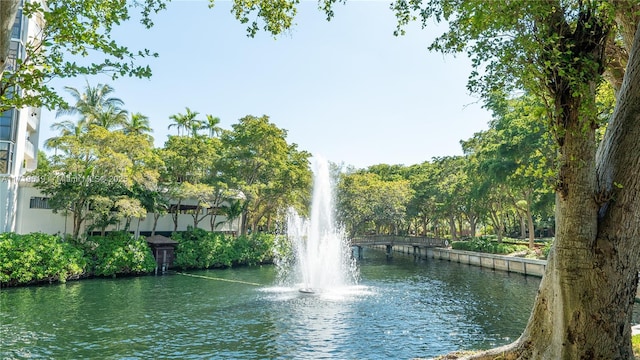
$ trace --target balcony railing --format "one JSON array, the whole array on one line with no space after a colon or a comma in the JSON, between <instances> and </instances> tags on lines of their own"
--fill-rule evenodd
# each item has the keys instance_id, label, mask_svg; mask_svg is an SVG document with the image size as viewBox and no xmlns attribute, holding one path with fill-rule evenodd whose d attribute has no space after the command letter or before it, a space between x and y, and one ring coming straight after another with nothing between
<instances>
[{"instance_id":1,"label":"balcony railing","mask_svg":"<svg viewBox=\"0 0 640 360\"><path fill-rule=\"evenodd\" d=\"M36 152L35 151L35 147L33 143L28 139L26 139L25 142L25 149L24 147L25 158L31 159L35 159Z\"/></svg>"}]
</instances>

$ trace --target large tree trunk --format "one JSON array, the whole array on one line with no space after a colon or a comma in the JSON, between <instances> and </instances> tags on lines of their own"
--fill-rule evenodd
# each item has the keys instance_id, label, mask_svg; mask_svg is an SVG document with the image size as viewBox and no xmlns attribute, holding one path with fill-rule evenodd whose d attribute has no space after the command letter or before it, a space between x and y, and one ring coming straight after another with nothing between
<instances>
[{"instance_id":1,"label":"large tree trunk","mask_svg":"<svg viewBox=\"0 0 640 360\"><path fill-rule=\"evenodd\" d=\"M240 228L240 235L242 236L247 235L247 225L248 214L247 210L244 210L242 213L241 217Z\"/></svg>"},{"instance_id":2,"label":"large tree trunk","mask_svg":"<svg viewBox=\"0 0 640 360\"><path fill-rule=\"evenodd\" d=\"M80 230L83 222L83 211L81 210L75 210L77 211L73 211L73 227L72 238L75 240L79 239Z\"/></svg>"},{"instance_id":3,"label":"large tree trunk","mask_svg":"<svg viewBox=\"0 0 640 360\"><path fill-rule=\"evenodd\" d=\"M527 219L527 224L529 235L529 249L533 249L535 245L535 229L532 212L531 211L531 206L528 202L527 205L527 211L526 215Z\"/></svg>"},{"instance_id":4,"label":"large tree trunk","mask_svg":"<svg viewBox=\"0 0 640 360\"><path fill-rule=\"evenodd\" d=\"M585 136L584 128L568 125L564 144L561 175L562 182L557 195L557 235L529 322L523 334L515 343L472 356L477 359L492 359L499 355L504 359L633 359L630 324L638 280L640 241L640 141L640 27L636 34L616 108L596 158L593 148L593 136ZM568 118L569 124L576 120Z\"/></svg>"},{"instance_id":5,"label":"large tree trunk","mask_svg":"<svg viewBox=\"0 0 640 360\"><path fill-rule=\"evenodd\" d=\"M6 60L8 56L11 37L11 31L14 24L20 1L18 0L0 0L0 74L4 71Z\"/></svg>"}]
</instances>

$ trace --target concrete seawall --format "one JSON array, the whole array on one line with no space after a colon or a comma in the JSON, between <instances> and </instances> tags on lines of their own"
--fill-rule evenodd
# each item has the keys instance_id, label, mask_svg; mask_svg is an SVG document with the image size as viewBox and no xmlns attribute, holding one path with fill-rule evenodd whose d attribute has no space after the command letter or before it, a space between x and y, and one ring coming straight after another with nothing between
<instances>
[{"instance_id":1,"label":"concrete seawall","mask_svg":"<svg viewBox=\"0 0 640 360\"><path fill-rule=\"evenodd\" d=\"M544 273L546 262L545 260L532 259L501 255L440 248L423 248L417 249L410 245L393 245L393 252L417 256L422 259L434 259L450 261L493 269L541 277ZM374 245L373 247L382 250L386 249L384 245Z\"/></svg>"},{"instance_id":2,"label":"concrete seawall","mask_svg":"<svg viewBox=\"0 0 640 360\"><path fill-rule=\"evenodd\" d=\"M411 245L393 245L394 252L417 256L423 259L434 259L450 261L498 270L517 273L534 276L542 277L544 273L546 265L546 260L531 259L509 256L450 249L438 248L428 248L416 249ZM640 302L640 285L636 293L636 301ZM386 246L372 246L384 250Z\"/></svg>"},{"instance_id":3,"label":"concrete seawall","mask_svg":"<svg viewBox=\"0 0 640 360\"><path fill-rule=\"evenodd\" d=\"M426 251L426 257L436 259L453 261L458 263L479 266L498 270L542 277L544 273L546 265L546 260L531 259L509 256L490 254L485 254L460 250L455 250L431 248Z\"/></svg>"}]
</instances>

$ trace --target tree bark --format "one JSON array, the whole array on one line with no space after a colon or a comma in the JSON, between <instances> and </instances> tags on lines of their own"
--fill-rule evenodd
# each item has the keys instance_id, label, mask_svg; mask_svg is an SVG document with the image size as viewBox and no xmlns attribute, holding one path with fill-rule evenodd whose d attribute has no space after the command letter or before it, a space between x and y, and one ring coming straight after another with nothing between
<instances>
[{"instance_id":1,"label":"tree bark","mask_svg":"<svg viewBox=\"0 0 640 360\"><path fill-rule=\"evenodd\" d=\"M456 241L458 239L457 235L455 219L453 213L450 213L448 217L448 221L450 229L451 237L452 241Z\"/></svg>"},{"instance_id":2,"label":"tree bark","mask_svg":"<svg viewBox=\"0 0 640 360\"><path fill-rule=\"evenodd\" d=\"M181 200L180 198L175 206L174 212L171 214L174 225L174 229L173 232L177 232L178 225L179 221L180 210L181 206Z\"/></svg>"},{"instance_id":3,"label":"tree bark","mask_svg":"<svg viewBox=\"0 0 640 360\"><path fill-rule=\"evenodd\" d=\"M162 215L156 211L153 216L154 219L151 234L151 236L154 236L156 231L157 224L160 216Z\"/></svg>"},{"instance_id":4,"label":"tree bark","mask_svg":"<svg viewBox=\"0 0 640 360\"><path fill-rule=\"evenodd\" d=\"M0 3L0 74L4 71L7 57L8 57L11 38L11 31L14 24L17 12L20 4L20 0L1 0Z\"/></svg>"},{"instance_id":5,"label":"tree bark","mask_svg":"<svg viewBox=\"0 0 640 360\"><path fill-rule=\"evenodd\" d=\"M531 206L528 202L527 205L527 214L526 212L527 219L527 223L529 235L529 249L533 249L535 245L535 229L532 212L531 211Z\"/></svg>"}]
</instances>

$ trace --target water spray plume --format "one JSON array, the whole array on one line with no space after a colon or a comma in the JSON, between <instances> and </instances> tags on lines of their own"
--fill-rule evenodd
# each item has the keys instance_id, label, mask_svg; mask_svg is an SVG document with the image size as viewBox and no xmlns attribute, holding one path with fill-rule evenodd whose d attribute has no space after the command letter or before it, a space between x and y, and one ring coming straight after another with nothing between
<instances>
[{"instance_id":1,"label":"water spray plume","mask_svg":"<svg viewBox=\"0 0 640 360\"><path fill-rule=\"evenodd\" d=\"M347 286L354 285L357 277L355 263L351 256L351 247L343 231L336 225L334 217L333 194L328 161L318 157L314 159L314 179L310 219L305 219L299 216L293 209L289 209L287 216L287 234L286 239L290 244L294 260L280 262L288 265L292 269L283 269L288 281L299 287L300 291L304 293L315 293Z\"/></svg>"}]
</instances>

